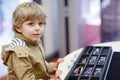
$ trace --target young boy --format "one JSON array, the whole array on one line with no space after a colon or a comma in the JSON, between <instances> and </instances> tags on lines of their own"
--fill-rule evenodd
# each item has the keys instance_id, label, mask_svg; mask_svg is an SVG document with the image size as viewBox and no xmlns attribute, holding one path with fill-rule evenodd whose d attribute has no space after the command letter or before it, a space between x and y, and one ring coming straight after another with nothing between
<instances>
[{"instance_id":1,"label":"young boy","mask_svg":"<svg viewBox=\"0 0 120 80\"><path fill-rule=\"evenodd\" d=\"M56 64L52 62L48 63L45 59L45 56L43 48L41 44L40 39L44 32L46 20L46 16L42 9L43 9L40 5L34 2L25 2L21 4L16 8L16 9L13 14L13 30L15 34L11 42L11 44L4 46L3 45L2 54L2 58L5 65L8 66L8 80L49 80L50 78L50 74L55 73L55 72L57 69L58 64L64 60L61 58L58 59L56 63ZM58 73L56 77L56 78L58 77L60 73Z\"/></svg>"}]
</instances>

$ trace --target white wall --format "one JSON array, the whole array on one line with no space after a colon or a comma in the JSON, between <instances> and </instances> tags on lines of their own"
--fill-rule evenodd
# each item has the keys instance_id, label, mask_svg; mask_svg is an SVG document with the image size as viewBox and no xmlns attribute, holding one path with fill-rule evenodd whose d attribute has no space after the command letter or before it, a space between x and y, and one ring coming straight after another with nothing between
<instances>
[{"instance_id":1,"label":"white wall","mask_svg":"<svg viewBox=\"0 0 120 80\"><path fill-rule=\"evenodd\" d=\"M47 17L46 28L45 27L44 41L44 49L45 47L46 56L49 56L59 49L59 39L58 32L59 34L58 25L58 10L57 12L58 9L57 4L57 0L42 0L42 5L44 6Z\"/></svg>"}]
</instances>

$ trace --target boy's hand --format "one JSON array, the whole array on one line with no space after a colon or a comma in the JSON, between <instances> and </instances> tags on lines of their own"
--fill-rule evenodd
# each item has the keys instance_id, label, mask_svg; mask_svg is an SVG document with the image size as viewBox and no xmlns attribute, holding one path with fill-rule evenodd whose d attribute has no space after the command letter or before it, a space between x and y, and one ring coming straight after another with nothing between
<instances>
[{"instance_id":1,"label":"boy's hand","mask_svg":"<svg viewBox=\"0 0 120 80\"><path fill-rule=\"evenodd\" d=\"M59 58L57 61L55 66L54 69L56 71L58 67L59 63L63 62L64 61L63 58Z\"/></svg>"},{"instance_id":2,"label":"boy's hand","mask_svg":"<svg viewBox=\"0 0 120 80\"><path fill-rule=\"evenodd\" d=\"M61 70L57 70L55 75L55 79L58 80L60 80L60 76L62 73L62 71Z\"/></svg>"},{"instance_id":3,"label":"boy's hand","mask_svg":"<svg viewBox=\"0 0 120 80\"><path fill-rule=\"evenodd\" d=\"M62 71L57 69L59 68L58 67L59 63L63 62L64 61L63 58L59 58L57 61L55 66L54 69L56 71L55 76L56 80L60 80L59 76L62 74Z\"/></svg>"}]
</instances>

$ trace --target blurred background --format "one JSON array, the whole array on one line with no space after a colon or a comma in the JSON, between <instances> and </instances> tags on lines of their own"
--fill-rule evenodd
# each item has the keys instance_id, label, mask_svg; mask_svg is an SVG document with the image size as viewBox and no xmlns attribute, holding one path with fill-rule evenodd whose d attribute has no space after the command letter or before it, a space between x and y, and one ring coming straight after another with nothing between
<instances>
[{"instance_id":1,"label":"blurred background","mask_svg":"<svg viewBox=\"0 0 120 80\"><path fill-rule=\"evenodd\" d=\"M14 34L13 33L11 27L12 29L12 14L16 7L18 5L23 2L28 1L34 1L44 6L46 15L47 15L47 22L46 26L45 33L42 39L46 54L46 59L49 61L54 60L59 57L64 57L70 53L83 47L90 45L92 45L105 42L118 41L120 40L120 14L120 0L0 0L0 54L2 45L7 44L9 44ZM2 60L0 57L0 79L2 80L6 80L7 70L7 68L3 65ZM0 56L1 58L1 54Z\"/></svg>"}]
</instances>

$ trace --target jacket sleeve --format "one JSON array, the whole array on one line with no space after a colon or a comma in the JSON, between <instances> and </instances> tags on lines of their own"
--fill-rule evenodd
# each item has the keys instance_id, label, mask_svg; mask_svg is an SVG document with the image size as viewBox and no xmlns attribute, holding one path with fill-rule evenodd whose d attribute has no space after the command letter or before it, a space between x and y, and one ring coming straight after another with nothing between
<instances>
[{"instance_id":1,"label":"jacket sleeve","mask_svg":"<svg viewBox=\"0 0 120 80\"><path fill-rule=\"evenodd\" d=\"M11 57L9 59L10 64L8 62L8 65L10 65L15 74L18 80L35 80L35 77L32 70L32 65L29 58L27 53L20 53L22 52L18 50L17 52L11 54Z\"/></svg>"},{"instance_id":2,"label":"jacket sleeve","mask_svg":"<svg viewBox=\"0 0 120 80\"><path fill-rule=\"evenodd\" d=\"M54 70L55 64L54 62L48 62L45 60L46 65L47 67L48 73L53 74L56 72ZM42 43L39 44L40 50L41 48L43 53L44 53L44 49L43 48ZM44 56L45 59L45 54L43 54Z\"/></svg>"},{"instance_id":3,"label":"jacket sleeve","mask_svg":"<svg viewBox=\"0 0 120 80\"><path fill-rule=\"evenodd\" d=\"M55 63L53 62L49 62L49 63L46 61L47 66L48 70L48 71L50 74L54 74L56 72L54 71Z\"/></svg>"}]
</instances>

